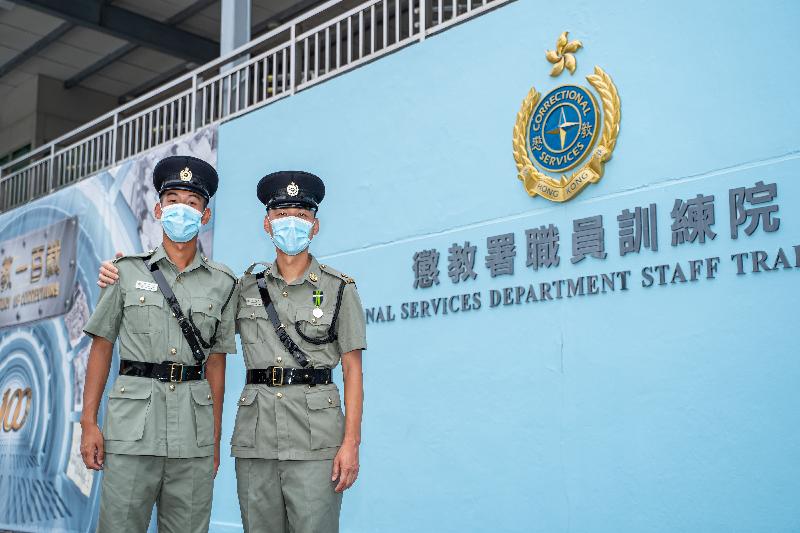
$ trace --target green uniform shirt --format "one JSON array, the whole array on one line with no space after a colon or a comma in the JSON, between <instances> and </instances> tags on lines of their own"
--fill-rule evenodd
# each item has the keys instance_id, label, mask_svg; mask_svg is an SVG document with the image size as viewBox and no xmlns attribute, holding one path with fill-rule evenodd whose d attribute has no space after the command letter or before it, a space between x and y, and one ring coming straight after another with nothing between
<instances>
[{"instance_id":1,"label":"green uniform shirt","mask_svg":"<svg viewBox=\"0 0 800 533\"><path fill-rule=\"evenodd\" d=\"M265 385L246 385L240 398L232 441L232 455L236 457L288 460L332 459L341 444L344 432L344 420L338 388L332 383L312 387L304 385L273 387ZM353 279L321 264L312 256L310 265L304 275L287 285L275 266L265 264L267 286L278 315L290 336L307 355L311 364L318 368L336 368L343 353L366 348L366 329L363 309ZM236 325L240 335L247 368L266 368L270 366L300 367L280 341L265 311L252 269L254 264L240 280ZM341 285L344 284L335 330L337 338L332 342L317 344L305 340L297 333L296 324L306 337L325 338L332 323ZM318 303L323 314L318 317L313 312Z\"/></svg>"},{"instance_id":2,"label":"green uniform shirt","mask_svg":"<svg viewBox=\"0 0 800 533\"><path fill-rule=\"evenodd\" d=\"M181 383L165 383L154 379L129 376L118 376L108 395L108 408L103 429L106 453L164 456L171 458L203 457L213 455L213 420L211 390L206 379ZM119 340L120 359L157 363L171 361L191 365L197 364L175 318L142 258L152 254L145 253L123 257L115 261L119 272L119 281L103 289L98 304L84 330L89 335L102 337L112 342ZM222 308L235 286L236 278L228 268L197 254L189 266L181 273L164 253L163 246L153 252L150 263L157 263L175 294L185 315L190 316L206 341L210 341L217 327L215 344L206 353L236 353L234 319L237 299L235 291L223 313Z\"/></svg>"}]
</instances>

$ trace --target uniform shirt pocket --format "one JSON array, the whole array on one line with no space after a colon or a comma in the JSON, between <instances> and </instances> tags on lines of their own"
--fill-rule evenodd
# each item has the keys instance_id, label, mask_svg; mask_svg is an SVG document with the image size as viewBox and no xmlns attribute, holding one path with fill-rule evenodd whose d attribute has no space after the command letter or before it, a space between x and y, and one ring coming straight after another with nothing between
<instances>
[{"instance_id":1,"label":"uniform shirt pocket","mask_svg":"<svg viewBox=\"0 0 800 533\"><path fill-rule=\"evenodd\" d=\"M253 344L259 342L264 342L267 338L266 328L272 328L263 305L256 306L244 305L240 305L236 321L242 344Z\"/></svg>"},{"instance_id":2,"label":"uniform shirt pocket","mask_svg":"<svg viewBox=\"0 0 800 533\"><path fill-rule=\"evenodd\" d=\"M130 333L150 333L154 330L160 330L163 319L162 309L164 304L164 299L160 294L141 290L139 291L129 292L125 294L123 314L123 327L126 327Z\"/></svg>"},{"instance_id":3,"label":"uniform shirt pocket","mask_svg":"<svg viewBox=\"0 0 800 533\"><path fill-rule=\"evenodd\" d=\"M338 387L331 385L314 387L306 390L306 397L310 434L310 450L337 447L341 445L344 434L344 417L341 409Z\"/></svg>"},{"instance_id":4,"label":"uniform shirt pocket","mask_svg":"<svg viewBox=\"0 0 800 533\"><path fill-rule=\"evenodd\" d=\"M301 336L302 342L302 348L314 351L323 350L330 342L328 336L331 325L333 311L325 311L321 317L315 317L313 313L314 307L309 306L297 308L295 315L296 328L305 338Z\"/></svg>"},{"instance_id":5,"label":"uniform shirt pocket","mask_svg":"<svg viewBox=\"0 0 800 533\"><path fill-rule=\"evenodd\" d=\"M192 320L200 332L203 340L210 343L211 339L215 332L221 319L221 311L222 303L215 299L204 297L192 297L191 304L191 314Z\"/></svg>"},{"instance_id":6,"label":"uniform shirt pocket","mask_svg":"<svg viewBox=\"0 0 800 533\"><path fill-rule=\"evenodd\" d=\"M213 436L213 402L210 387L207 381L202 382L190 385L194 413L197 444L200 447L212 445L214 443Z\"/></svg>"},{"instance_id":7,"label":"uniform shirt pocket","mask_svg":"<svg viewBox=\"0 0 800 533\"><path fill-rule=\"evenodd\" d=\"M231 440L231 444L236 447L255 447L255 438L258 421L258 404L257 400L258 392L256 388L245 388L243 391L239 401L233 434Z\"/></svg>"},{"instance_id":8,"label":"uniform shirt pocket","mask_svg":"<svg viewBox=\"0 0 800 533\"><path fill-rule=\"evenodd\" d=\"M124 441L137 441L142 439L145 425L149 412L152 399L153 379L128 376L119 376L108 396L108 411L105 426L105 438L109 440Z\"/></svg>"}]
</instances>

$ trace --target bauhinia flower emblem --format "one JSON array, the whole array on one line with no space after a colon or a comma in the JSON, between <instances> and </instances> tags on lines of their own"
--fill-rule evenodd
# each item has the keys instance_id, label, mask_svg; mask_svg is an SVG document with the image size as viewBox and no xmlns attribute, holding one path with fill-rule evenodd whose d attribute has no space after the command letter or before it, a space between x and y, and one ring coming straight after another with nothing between
<instances>
[{"instance_id":1,"label":"bauhinia flower emblem","mask_svg":"<svg viewBox=\"0 0 800 533\"><path fill-rule=\"evenodd\" d=\"M573 54L579 50L582 46L582 42L579 40L568 41L568 32L563 32L557 40L556 46L555 50L546 50L546 56L547 60L554 65L550 74L553 78L559 76L565 68L572 74L576 71L576 61Z\"/></svg>"}]
</instances>

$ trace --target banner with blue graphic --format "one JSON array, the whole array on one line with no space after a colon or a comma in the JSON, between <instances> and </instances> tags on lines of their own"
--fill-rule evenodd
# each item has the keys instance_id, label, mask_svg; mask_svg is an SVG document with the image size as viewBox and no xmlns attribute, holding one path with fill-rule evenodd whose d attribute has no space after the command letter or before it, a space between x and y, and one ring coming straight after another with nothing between
<instances>
[{"instance_id":1,"label":"banner with blue graphic","mask_svg":"<svg viewBox=\"0 0 800 533\"><path fill-rule=\"evenodd\" d=\"M133 253L153 248L161 242L161 228L152 211L158 199L151 182L152 170L158 160L169 155L194 155L216 166L217 128L208 128L166 147L162 147L11 212L0 215L0 423L0 530L85 532L95 530L100 476L86 469L80 455L82 397L90 340L81 332L96 303L100 291L95 282L100 263L118 251ZM213 221L202 228L199 240L202 252L211 256Z\"/></svg>"}]
</instances>

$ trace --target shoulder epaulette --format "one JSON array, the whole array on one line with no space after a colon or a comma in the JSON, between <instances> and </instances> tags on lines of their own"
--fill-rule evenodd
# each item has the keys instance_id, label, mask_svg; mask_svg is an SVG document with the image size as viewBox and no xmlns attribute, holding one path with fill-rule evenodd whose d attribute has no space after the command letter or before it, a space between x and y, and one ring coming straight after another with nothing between
<instances>
[{"instance_id":1,"label":"shoulder epaulette","mask_svg":"<svg viewBox=\"0 0 800 533\"><path fill-rule=\"evenodd\" d=\"M154 248L153 250L144 251L139 253L127 254L112 260L113 263L116 263L122 260L129 259L141 259L146 258L152 256L155 252Z\"/></svg>"},{"instance_id":2,"label":"shoulder epaulette","mask_svg":"<svg viewBox=\"0 0 800 533\"><path fill-rule=\"evenodd\" d=\"M209 258L203 255L202 258L208 265L210 267L216 270L224 273L230 277L235 281L239 280L238 279L231 269L224 264L219 262L214 261Z\"/></svg>"},{"instance_id":3,"label":"shoulder epaulette","mask_svg":"<svg viewBox=\"0 0 800 533\"><path fill-rule=\"evenodd\" d=\"M269 273L272 267L272 264L267 262L254 262L247 268L245 272L245 276L252 274L253 269L258 266L260 265L265 267L265 273Z\"/></svg>"},{"instance_id":4,"label":"shoulder epaulette","mask_svg":"<svg viewBox=\"0 0 800 533\"><path fill-rule=\"evenodd\" d=\"M355 284L355 280L351 277L325 264L320 264L321 271L338 278L344 281L348 284Z\"/></svg>"}]
</instances>

